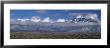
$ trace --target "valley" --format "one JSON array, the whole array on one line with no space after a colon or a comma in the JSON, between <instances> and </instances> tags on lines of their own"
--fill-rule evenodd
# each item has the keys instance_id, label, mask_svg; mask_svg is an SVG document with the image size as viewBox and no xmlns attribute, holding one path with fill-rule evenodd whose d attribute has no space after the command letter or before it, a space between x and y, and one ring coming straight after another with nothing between
<instances>
[{"instance_id":1,"label":"valley","mask_svg":"<svg viewBox=\"0 0 110 48\"><path fill-rule=\"evenodd\" d=\"M99 32L10 32L10 36L11 34L10 39L101 39L101 33Z\"/></svg>"}]
</instances>

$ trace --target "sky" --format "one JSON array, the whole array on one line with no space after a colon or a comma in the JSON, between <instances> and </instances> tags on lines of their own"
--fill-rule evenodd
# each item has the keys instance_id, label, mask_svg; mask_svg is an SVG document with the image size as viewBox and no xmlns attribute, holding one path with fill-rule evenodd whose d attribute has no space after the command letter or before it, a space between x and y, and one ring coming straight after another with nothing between
<instances>
[{"instance_id":1,"label":"sky","mask_svg":"<svg viewBox=\"0 0 110 48\"><path fill-rule=\"evenodd\" d=\"M76 17L74 14L76 13L83 14L97 14L99 21L101 18L101 10L10 10L10 18L13 19L17 19L22 18L22 19L26 18L30 19L35 16L41 18L42 19L49 18L53 20L64 19L70 19Z\"/></svg>"}]
</instances>

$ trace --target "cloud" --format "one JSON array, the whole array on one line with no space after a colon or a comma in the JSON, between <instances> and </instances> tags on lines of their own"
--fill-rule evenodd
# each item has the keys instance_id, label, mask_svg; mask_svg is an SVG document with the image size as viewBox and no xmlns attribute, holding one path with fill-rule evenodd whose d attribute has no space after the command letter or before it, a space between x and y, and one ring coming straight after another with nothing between
<instances>
[{"instance_id":1,"label":"cloud","mask_svg":"<svg viewBox=\"0 0 110 48\"><path fill-rule=\"evenodd\" d=\"M14 24L22 24L20 25L30 24L28 23L30 19L25 19L27 18L22 19L18 18L19 19L15 19L18 21L14 22ZM12 22L12 24L13 24L13 23Z\"/></svg>"},{"instance_id":2,"label":"cloud","mask_svg":"<svg viewBox=\"0 0 110 48\"><path fill-rule=\"evenodd\" d=\"M92 19L97 20L98 19L98 15L96 14L88 14L88 15L84 17Z\"/></svg>"},{"instance_id":3,"label":"cloud","mask_svg":"<svg viewBox=\"0 0 110 48\"><path fill-rule=\"evenodd\" d=\"M33 16L30 20L33 22L37 22L41 21L40 17L36 16Z\"/></svg>"},{"instance_id":4,"label":"cloud","mask_svg":"<svg viewBox=\"0 0 110 48\"><path fill-rule=\"evenodd\" d=\"M59 19L55 22L65 22L65 19Z\"/></svg>"},{"instance_id":5,"label":"cloud","mask_svg":"<svg viewBox=\"0 0 110 48\"><path fill-rule=\"evenodd\" d=\"M22 21L22 22L27 20L25 19L17 19L17 21Z\"/></svg>"},{"instance_id":6,"label":"cloud","mask_svg":"<svg viewBox=\"0 0 110 48\"><path fill-rule=\"evenodd\" d=\"M50 18L48 17L47 17L43 19L42 22L51 22Z\"/></svg>"},{"instance_id":7,"label":"cloud","mask_svg":"<svg viewBox=\"0 0 110 48\"><path fill-rule=\"evenodd\" d=\"M98 19L98 15L97 14L89 13L69 13L70 16L73 16L77 18L85 18L94 19Z\"/></svg>"},{"instance_id":8,"label":"cloud","mask_svg":"<svg viewBox=\"0 0 110 48\"><path fill-rule=\"evenodd\" d=\"M47 13L47 11L45 10L38 10L35 12L40 13Z\"/></svg>"},{"instance_id":9,"label":"cloud","mask_svg":"<svg viewBox=\"0 0 110 48\"><path fill-rule=\"evenodd\" d=\"M79 14L79 16L78 14L76 18L82 18L82 15Z\"/></svg>"},{"instance_id":10,"label":"cloud","mask_svg":"<svg viewBox=\"0 0 110 48\"><path fill-rule=\"evenodd\" d=\"M25 19L19 19L18 17L17 21L23 21L21 22L28 21L31 19L27 19L23 18Z\"/></svg>"}]
</instances>

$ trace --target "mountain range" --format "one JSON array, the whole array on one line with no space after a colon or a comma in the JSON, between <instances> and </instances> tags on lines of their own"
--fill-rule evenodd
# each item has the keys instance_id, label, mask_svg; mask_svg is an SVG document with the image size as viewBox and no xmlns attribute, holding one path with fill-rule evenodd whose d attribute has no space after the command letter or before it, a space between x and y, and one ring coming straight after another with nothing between
<instances>
[{"instance_id":1,"label":"mountain range","mask_svg":"<svg viewBox=\"0 0 110 48\"><path fill-rule=\"evenodd\" d=\"M32 20L26 19L24 20L20 19L15 21L11 21L10 27L10 31L13 32L101 32L101 23L99 22L101 22L95 15L95 14L92 16L86 16L78 15L77 17L73 18L70 20L58 19L60 20L54 21L49 18L47 18L41 21L41 19L37 17L32 17Z\"/></svg>"}]
</instances>

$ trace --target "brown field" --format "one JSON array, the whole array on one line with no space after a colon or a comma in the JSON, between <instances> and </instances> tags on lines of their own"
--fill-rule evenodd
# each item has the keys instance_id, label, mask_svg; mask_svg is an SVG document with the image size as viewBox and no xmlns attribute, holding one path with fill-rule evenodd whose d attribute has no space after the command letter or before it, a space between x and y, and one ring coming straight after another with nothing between
<instances>
[{"instance_id":1,"label":"brown field","mask_svg":"<svg viewBox=\"0 0 110 48\"><path fill-rule=\"evenodd\" d=\"M99 32L10 32L10 39L101 39L101 33Z\"/></svg>"}]
</instances>

